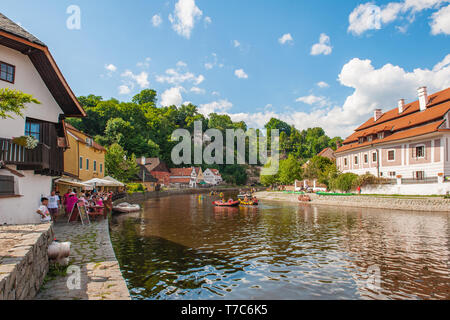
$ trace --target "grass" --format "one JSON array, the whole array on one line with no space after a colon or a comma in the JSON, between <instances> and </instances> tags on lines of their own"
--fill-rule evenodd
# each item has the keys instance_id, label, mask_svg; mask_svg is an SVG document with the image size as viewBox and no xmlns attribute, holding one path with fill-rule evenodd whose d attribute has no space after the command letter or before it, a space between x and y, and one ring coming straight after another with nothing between
<instances>
[{"instance_id":1,"label":"grass","mask_svg":"<svg viewBox=\"0 0 450 320\"><path fill-rule=\"evenodd\" d=\"M47 274L44 279L42 287L49 282L58 278L59 277L65 277L67 274L67 270L69 266L51 265Z\"/></svg>"}]
</instances>

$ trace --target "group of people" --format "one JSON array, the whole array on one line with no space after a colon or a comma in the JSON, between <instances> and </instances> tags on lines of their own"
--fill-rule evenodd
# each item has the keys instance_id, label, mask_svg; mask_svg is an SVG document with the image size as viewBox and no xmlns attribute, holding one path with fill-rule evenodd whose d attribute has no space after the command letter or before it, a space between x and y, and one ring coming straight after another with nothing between
<instances>
[{"instance_id":1,"label":"group of people","mask_svg":"<svg viewBox=\"0 0 450 320\"><path fill-rule=\"evenodd\" d=\"M68 189L66 193L61 198L58 191L52 191L50 196L41 198L41 204L36 212L41 216L41 221L44 222L56 221L61 212L64 211L64 215L71 214L78 203L82 203L89 213L95 210L101 210L111 202L113 192L107 192L87 191L83 190L80 192L76 193L74 189Z\"/></svg>"}]
</instances>

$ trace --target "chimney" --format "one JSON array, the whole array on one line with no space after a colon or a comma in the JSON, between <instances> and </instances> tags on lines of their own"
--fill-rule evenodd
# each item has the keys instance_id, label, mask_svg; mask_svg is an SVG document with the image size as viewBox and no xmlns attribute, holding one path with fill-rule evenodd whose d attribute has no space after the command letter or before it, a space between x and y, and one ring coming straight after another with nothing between
<instances>
[{"instance_id":1,"label":"chimney","mask_svg":"<svg viewBox=\"0 0 450 320\"><path fill-rule=\"evenodd\" d=\"M398 110L399 114L403 113L405 105L405 99L400 99L398 102Z\"/></svg>"},{"instance_id":2,"label":"chimney","mask_svg":"<svg viewBox=\"0 0 450 320\"><path fill-rule=\"evenodd\" d=\"M377 119L380 119L383 114L381 109L376 109L374 112L374 120L375 122L379 120Z\"/></svg>"},{"instance_id":3,"label":"chimney","mask_svg":"<svg viewBox=\"0 0 450 320\"><path fill-rule=\"evenodd\" d=\"M425 111L428 103L427 88L427 87L423 86L425 87L421 87L417 90L418 94L420 107L420 111Z\"/></svg>"},{"instance_id":4,"label":"chimney","mask_svg":"<svg viewBox=\"0 0 450 320\"><path fill-rule=\"evenodd\" d=\"M146 157L142 156L141 159L141 164L145 166L146 162Z\"/></svg>"}]
</instances>

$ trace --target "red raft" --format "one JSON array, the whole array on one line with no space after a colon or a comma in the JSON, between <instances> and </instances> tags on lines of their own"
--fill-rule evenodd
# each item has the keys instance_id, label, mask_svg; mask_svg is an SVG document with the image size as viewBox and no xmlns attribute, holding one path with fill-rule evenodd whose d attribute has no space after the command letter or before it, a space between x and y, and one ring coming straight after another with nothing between
<instances>
[{"instance_id":1,"label":"red raft","mask_svg":"<svg viewBox=\"0 0 450 320\"><path fill-rule=\"evenodd\" d=\"M238 199L238 201L234 201L230 200L228 202L216 201L212 202L213 205L219 207L235 207L239 206L240 202Z\"/></svg>"}]
</instances>

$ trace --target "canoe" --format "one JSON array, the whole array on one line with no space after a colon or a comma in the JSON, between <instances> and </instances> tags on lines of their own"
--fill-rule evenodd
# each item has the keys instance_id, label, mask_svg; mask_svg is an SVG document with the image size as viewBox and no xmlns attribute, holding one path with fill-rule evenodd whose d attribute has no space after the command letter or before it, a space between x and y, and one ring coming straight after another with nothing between
<instances>
[{"instance_id":1,"label":"canoe","mask_svg":"<svg viewBox=\"0 0 450 320\"><path fill-rule=\"evenodd\" d=\"M220 201L215 201L211 203L214 204L212 205L219 207L234 207L239 206L240 202L241 201L229 201L224 203Z\"/></svg>"},{"instance_id":2,"label":"canoe","mask_svg":"<svg viewBox=\"0 0 450 320\"><path fill-rule=\"evenodd\" d=\"M136 212L141 210L141 207L137 204L122 203L118 205L113 207L113 210L117 212L123 213L127 213Z\"/></svg>"}]
</instances>

